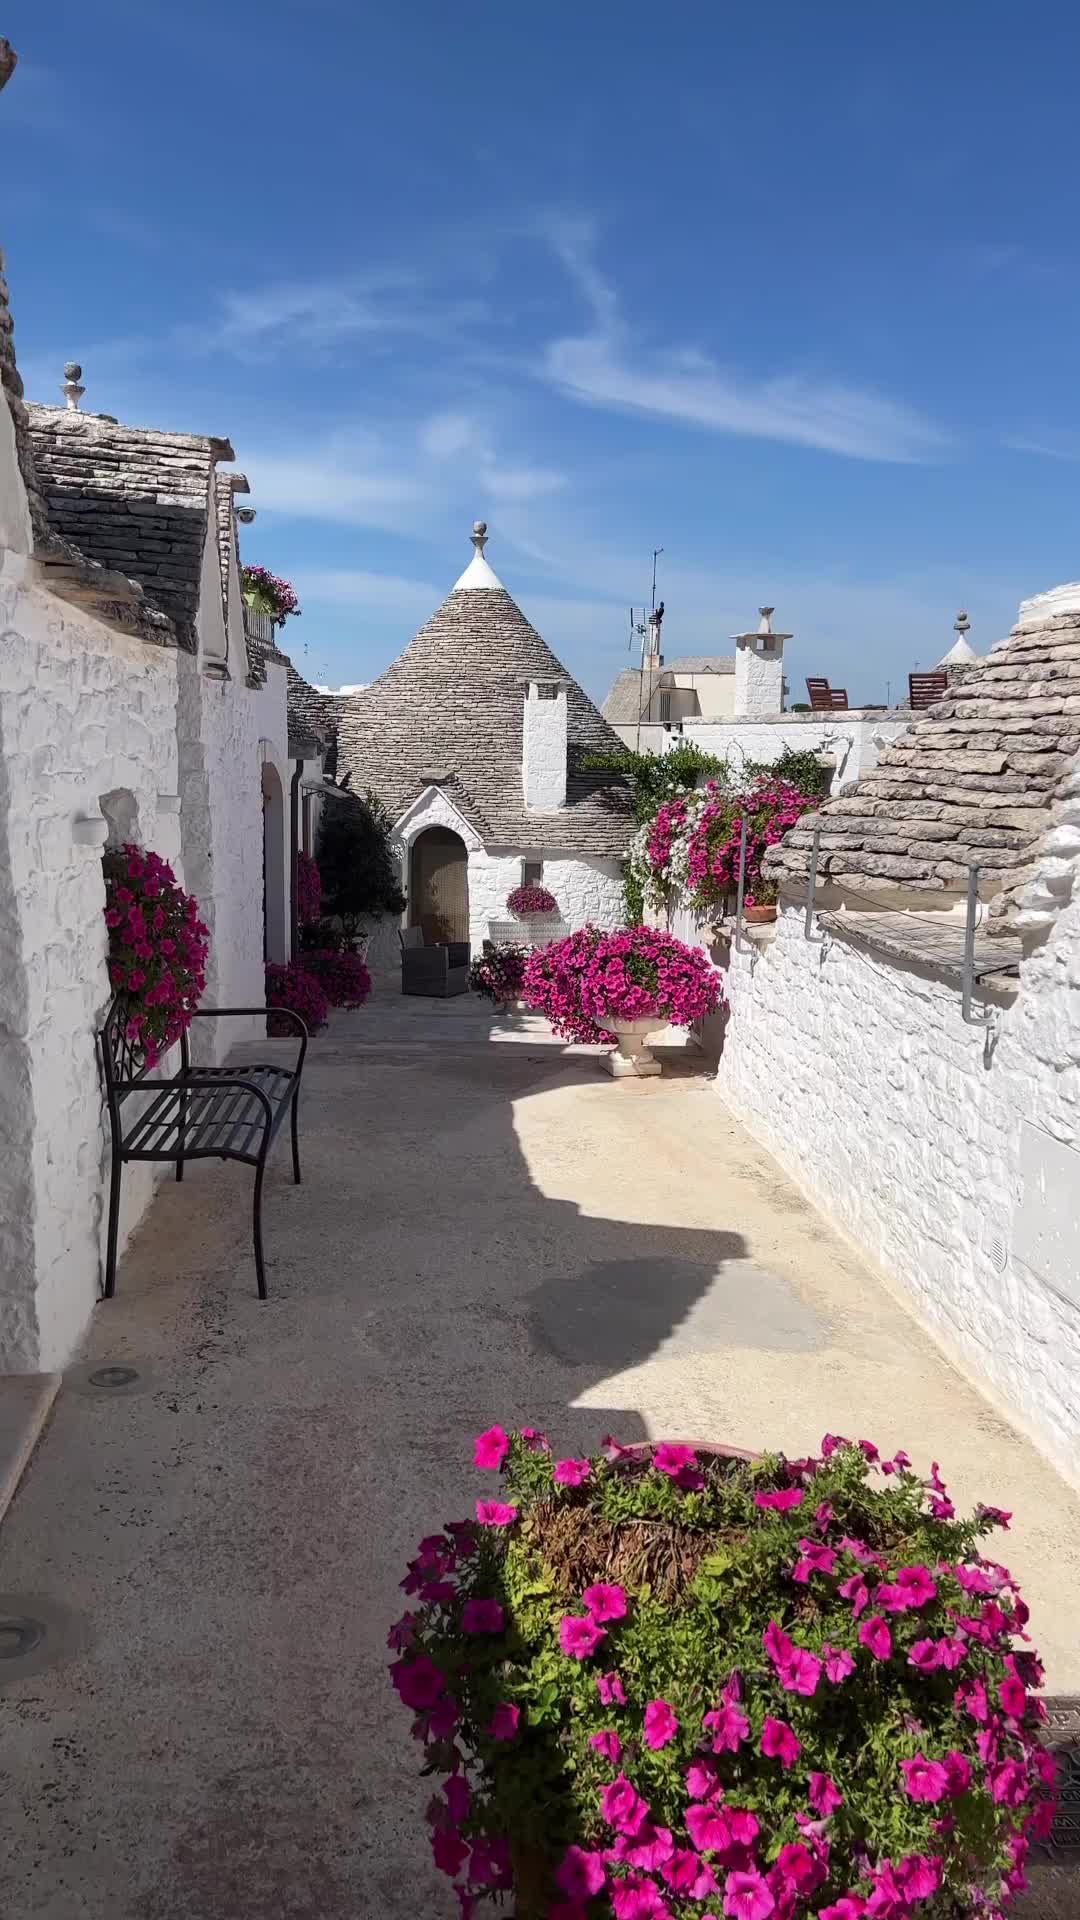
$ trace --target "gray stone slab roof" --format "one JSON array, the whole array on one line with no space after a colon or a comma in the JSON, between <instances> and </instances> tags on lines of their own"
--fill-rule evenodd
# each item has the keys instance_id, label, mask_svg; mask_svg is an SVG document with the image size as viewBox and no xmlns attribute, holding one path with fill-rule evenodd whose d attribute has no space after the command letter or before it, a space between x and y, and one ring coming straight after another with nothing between
<instances>
[{"instance_id":1,"label":"gray stone slab roof","mask_svg":"<svg viewBox=\"0 0 1080 1920\"><path fill-rule=\"evenodd\" d=\"M642 673L639 669L625 669L617 676L601 708L602 717L612 724L634 724L648 711L652 695L662 685L662 673L654 671Z\"/></svg>"},{"instance_id":2,"label":"gray stone slab roof","mask_svg":"<svg viewBox=\"0 0 1080 1920\"><path fill-rule=\"evenodd\" d=\"M425 772L436 768L448 775L440 784L489 845L594 855L621 856L633 831L631 789L623 776L585 770L581 763L587 754L622 752L622 744L588 697L536 632L504 587L456 588L391 667L365 691L339 700L338 771L359 794L370 788L395 819L425 790ZM530 677L558 679L566 688L568 716L568 788L566 808L548 815L525 810L522 789L523 705Z\"/></svg>"},{"instance_id":3,"label":"gray stone slab roof","mask_svg":"<svg viewBox=\"0 0 1080 1920\"><path fill-rule=\"evenodd\" d=\"M687 672L701 674L711 674L726 675L734 674L736 665L734 656L682 656L669 660L665 659L662 673Z\"/></svg>"},{"instance_id":4,"label":"gray stone slab roof","mask_svg":"<svg viewBox=\"0 0 1080 1920\"><path fill-rule=\"evenodd\" d=\"M216 462L235 458L228 440L123 425L102 415L33 405L27 409L30 447L50 527L91 562L138 585L148 605L171 620L178 644L194 652L203 551L211 505L211 479Z\"/></svg>"},{"instance_id":5,"label":"gray stone slab roof","mask_svg":"<svg viewBox=\"0 0 1080 1920\"><path fill-rule=\"evenodd\" d=\"M337 761L337 730L341 702L330 695L322 694L303 677L289 660L287 675L287 714L290 734L308 734L316 737L324 754L324 768L329 777L334 777Z\"/></svg>"},{"instance_id":6,"label":"gray stone slab roof","mask_svg":"<svg viewBox=\"0 0 1080 1920\"><path fill-rule=\"evenodd\" d=\"M961 894L966 888L969 864L981 865L980 891L991 900L989 926L996 934L1012 931L1043 834L1054 822L1056 796L1080 749L1080 611L1048 615L1031 608L1004 641L948 689L946 698L916 717L907 732L881 753L877 768L853 788L805 817L768 856L768 865L781 877L795 878L808 872L814 826L821 824L820 878L856 889Z\"/></svg>"}]
</instances>

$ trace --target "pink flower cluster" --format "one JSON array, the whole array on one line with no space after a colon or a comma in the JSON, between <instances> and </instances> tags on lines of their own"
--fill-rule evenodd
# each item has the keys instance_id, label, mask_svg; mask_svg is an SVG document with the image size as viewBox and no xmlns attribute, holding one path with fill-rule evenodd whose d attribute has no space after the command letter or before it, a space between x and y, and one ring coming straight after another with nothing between
<instances>
[{"instance_id":1,"label":"pink flower cluster","mask_svg":"<svg viewBox=\"0 0 1080 1920\"><path fill-rule=\"evenodd\" d=\"M370 994L372 986L371 976L366 964L358 953L345 949L303 950L295 964L317 981L331 1006L353 1008L363 1005Z\"/></svg>"},{"instance_id":2,"label":"pink flower cluster","mask_svg":"<svg viewBox=\"0 0 1080 1920\"><path fill-rule=\"evenodd\" d=\"M689 946L668 933L651 927L638 926L607 933L589 925L560 943L533 952L524 973L523 995L528 1005L546 1014L556 1032L568 1040L591 1043L611 1038L607 1022L652 1017L678 1025L689 1025L715 1010L721 999L720 978L701 948Z\"/></svg>"},{"instance_id":3,"label":"pink flower cluster","mask_svg":"<svg viewBox=\"0 0 1080 1920\"><path fill-rule=\"evenodd\" d=\"M550 914L557 910L557 902L549 890L539 885L523 885L512 890L507 896L506 905L511 912L521 916Z\"/></svg>"},{"instance_id":4,"label":"pink flower cluster","mask_svg":"<svg viewBox=\"0 0 1080 1920\"><path fill-rule=\"evenodd\" d=\"M317 1032L326 1025L329 1012L329 1001L318 979L301 964L291 961L287 964L269 963L265 967L266 1003L268 1008L267 1031L271 1037L295 1037L296 1029L290 1022L274 1021L273 1008L286 1008L302 1017L309 1033Z\"/></svg>"},{"instance_id":5,"label":"pink flower cluster","mask_svg":"<svg viewBox=\"0 0 1080 1920\"><path fill-rule=\"evenodd\" d=\"M301 926L312 925L318 921L321 913L322 885L318 864L310 854L300 851L297 857L297 918Z\"/></svg>"},{"instance_id":6,"label":"pink flower cluster","mask_svg":"<svg viewBox=\"0 0 1080 1920\"><path fill-rule=\"evenodd\" d=\"M244 599L279 622L291 615L299 615L301 611L297 595L290 582L259 565L244 565L240 571Z\"/></svg>"},{"instance_id":7,"label":"pink flower cluster","mask_svg":"<svg viewBox=\"0 0 1080 1920\"><path fill-rule=\"evenodd\" d=\"M695 907L722 909L737 892L739 855L743 820L747 823L745 898L748 905L775 893L762 878L762 862L769 848L779 842L804 813L818 806L818 800L785 781L763 775L744 793L735 793L715 781L708 783L702 795L675 797L659 809L647 836L645 854L651 873L667 885L681 879L688 899Z\"/></svg>"},{"instance_id":8,"label":"pink flower cluster","mask_svg":"<svg viewBox=\"0 0 1080 1920\"><path fill-rule=\"evenodd\" d=\"M504 1004L517 998L520 994L530 950L527 946L509 944L497 946L485 944L484 950L471 961L469 983L472 990L498 1004Z\"/></svg>"},{"instance_id":9,"label":"pink flower cluster","mask_svg":"<svg viewBox=\"0 0 1080 1920\"><path fill-rule=\"evenodd\" d=\"M642 1450L606 1442L600 1457L554 1459L542 1433L492 1426L473 1443L476 1466L508 1475L511 1500L481 1498L476 1519L424 1539L402 1585L416 1603L391 1630L392 1680L432 1769L447 1775L428 1812L435 1863L453 1879L464 1920L484 1901L513 1893L523 1850L549 1860L549 1920L919 1920L921 1912L997 1920L1024 1885L1029 1846L1049 1831L1055 1764L1040 1742L1042 1666L1024 1641L1027 1612L1007 1569L973 1552L972 1539L1009 1516L983 1508L974 1522L952 1525L938 1515L949 1494L936 1469L922 1482L903 1452L883 1461L876 1447L826 1435L821 1456L724 1469L705 1450L669 1443ZM667 1636L652 1591L602 1577L585 1586L570 1612L538 1573L536 1554L551 1501L629 1512L639 1483L646 1511L670 1515L691 1531L710 1498L737 1521L726 1537L755 1538L742 1583L703 1613L672 1606ZM573 1842L545 1847L545 1833L521 1834L519 1807L550 1804L552 1740L566 1748ZM736 1660L716 1656L730 1614L749 1604L745 1574L774 1594ZM884 1477L884 1492L862 1492L872 1466Z\"/></svg>"},{"instance_id":10,"label":"pink flower cluster","mask_svg":"<svg viewBox=\"0 0 1080 1920\"><path fill-rule=\"evenodd\" d=\"M204 988L209 939L207 927L199 919L197 901L177 885L172 868L156 854L129 843L105 854L103 864L106 892L105 920L108 933L110 983L127 1000L127 1036L140 1048L146 1065L152 1069L188 1028Z\"/></svg>"}]
</instances>

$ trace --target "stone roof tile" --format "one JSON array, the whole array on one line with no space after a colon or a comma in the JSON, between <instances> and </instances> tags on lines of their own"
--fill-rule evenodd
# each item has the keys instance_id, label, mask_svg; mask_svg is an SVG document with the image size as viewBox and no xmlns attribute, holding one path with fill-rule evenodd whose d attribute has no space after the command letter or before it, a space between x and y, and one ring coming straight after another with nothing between
<instances>
[{"instance_id":1,"label":"stone roof tile","mask_svg":"<svg viewBox=\"0 0 1080 1920\"><path fill-rule=\"evenodd\" d=\"M821 826L819 878L858 889L898 886L917 891L964 891L969 865L981 865L981 890L991 894L990 931L1011 932L1018 923L1022 894L1044 835L1054 824L1057 799L1080 749L1080 589L1076 609L1050 613L1039 601L1025 603L1011 636L978 662L881 755L877 767L850 791L806 815L767 858L778 877L797 878L808 871L814 828Z\"/></svg>"}]
</instances>

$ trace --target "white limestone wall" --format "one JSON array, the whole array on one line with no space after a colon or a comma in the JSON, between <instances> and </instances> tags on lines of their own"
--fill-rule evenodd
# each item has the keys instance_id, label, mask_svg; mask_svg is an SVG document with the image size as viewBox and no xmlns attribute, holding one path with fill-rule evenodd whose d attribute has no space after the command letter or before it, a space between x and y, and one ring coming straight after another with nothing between
<instances>
[{"instance_id":1,"label":"white limestone wall","mask_svg":"<svg viewBox=\"0 0 1080 1920\"><path fill-rule=\"evenodd\" d=\"M717 1083L719 1092L813 1198L881 1268L957 1362L1023 1426L1067 1475L1080 1480L1080 897L1062 912L1052 939L1025 963L1016 1005L997 1013L992 1033L962 1022L959 988L835 938L808 943L799 910L782 911L774 944L732 956L727 988L733 1006Z\"/></svg>"},{"instance_id":2,"label":"white limestone wall","mask_svg":"<svg viewBox=\"0 0 1080 1920\"><path fill-rule=\"evenodd\" d=\"M736 717L751 719L765 719L781 713L783 705L783 642L775 639L762 651L750 641L740 637L736 645L733 707Z\"/></svg>"},{"instance_id":3,"label":"white limestone wall","mask_svg":"<svg viewBox=\"0 0 1080 1920\"><path fill-rule=\"evenodd\" d=\"M56 600L33 582L32 563L8 551L0 569L0 1371L63 1366L75 1348L98 1296L108 1161L108 1122L103 1107L94 1035L108 1006L100 797L120 791L131 797L137 837L181 869L177 791L176 655L114 631ZM152 1192L154 1171L134 1166L125 1171L122 1237L138 1220Z\"/></svg>"},{"instance_id":4,"label":"white limestone wall","mask_svg":"<svg viewBox=\"0 0 1080 1920\"><path fill-rule=\"evenodd\" d=\"M784 750L824 752L836 757L830 792L836 794L877 767L880 751L908 730L911 716L894 714L864 714L854 711L836 717L785 715L772 720L690 721L685 724L682 739L725 761L737 772L748 762L774 763Z\"/></svg>"},{"instance_id":5,"label":"white limestone wall","mask_svg":"<svg viewBox=\"0 0 1080 1920\"><path fill-rule=\"evenodd\" d=\"M523 710L522 786L525 807L542 811L551 811L565 806L567 790L567 699L565 687L559 686L554 698L543 698L538 684L530 683L526 693Z\"/></svg>"}]
</instances>

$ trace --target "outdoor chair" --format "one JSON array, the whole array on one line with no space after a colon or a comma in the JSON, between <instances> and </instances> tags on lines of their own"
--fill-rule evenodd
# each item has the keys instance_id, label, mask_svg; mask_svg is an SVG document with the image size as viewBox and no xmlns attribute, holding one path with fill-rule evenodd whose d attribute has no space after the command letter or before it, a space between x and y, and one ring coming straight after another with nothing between
<instances>
[{"instance_id":1,"label":"outdoor chair","mask_svg":"<svg viewBox=\"0 0 1080 1920\"><path fill-rule=\"evenodd\" d=\"M914 672L909 674L909 692L911 710L924 710L946 697L948 686L948 676L946 671L938 670L930 672Z\"/></svg>"},{"instance_id":2,"label":"outdoor chair","mask_svg":"<svg viewBox=\"0 0 1080 1920\"><path fill-rule=\"evenodd\" d=\"M402 967L402 993L426 997L450 997L468 991L471 953L468 941L425 946L423 928L411 927L399 931Z\"/></svg>"},{"instance_id":3,"label":"outdoor chair","mask_svg":"<svg viewBox=\"0 0 1080 1920\"><path fill-rule=\"evenodd\" d=\"M827 678L821 677L807 677L806 684L810 699L811 709L816 712L826 711L848 710L848 698L847 691L843 689L832 689Z\"/></svg>"},{"instance_id":4,"label":"outdoor chair","mask_svg":"<svg viewBox=\"0 0 1080 1920\"><path fill-rule=\"evenodd\" d=\"M114 1297L122 1168L127 1161L174 1161L177 1182L182 1181L186 1161L204 1158L233 1159L254 1166L253 1245L259 1299L267 1298L262 1240L261 1209L263 1180L268 1153L287 1113L291 1115L293 1171L296 1184L301 1184L297 1104L309 1033L302 1018L290 1009L273 1008L274 1021L292 1024L300 1043L293 1065L247 1064L192 1069L187 1031L180 1037L181 1071L171 1079L154 1077L146 1066L136 1067L139 1044L128 1035L128 1002L119 994L114 1000L99 1036L111 1130L112 1153L104 1297ZM262 1008L196 1009L192 1019L266 1018L268 1009ZM143 1097L130 1105L133 1094Z\"/></svg>"}]
</instances>

